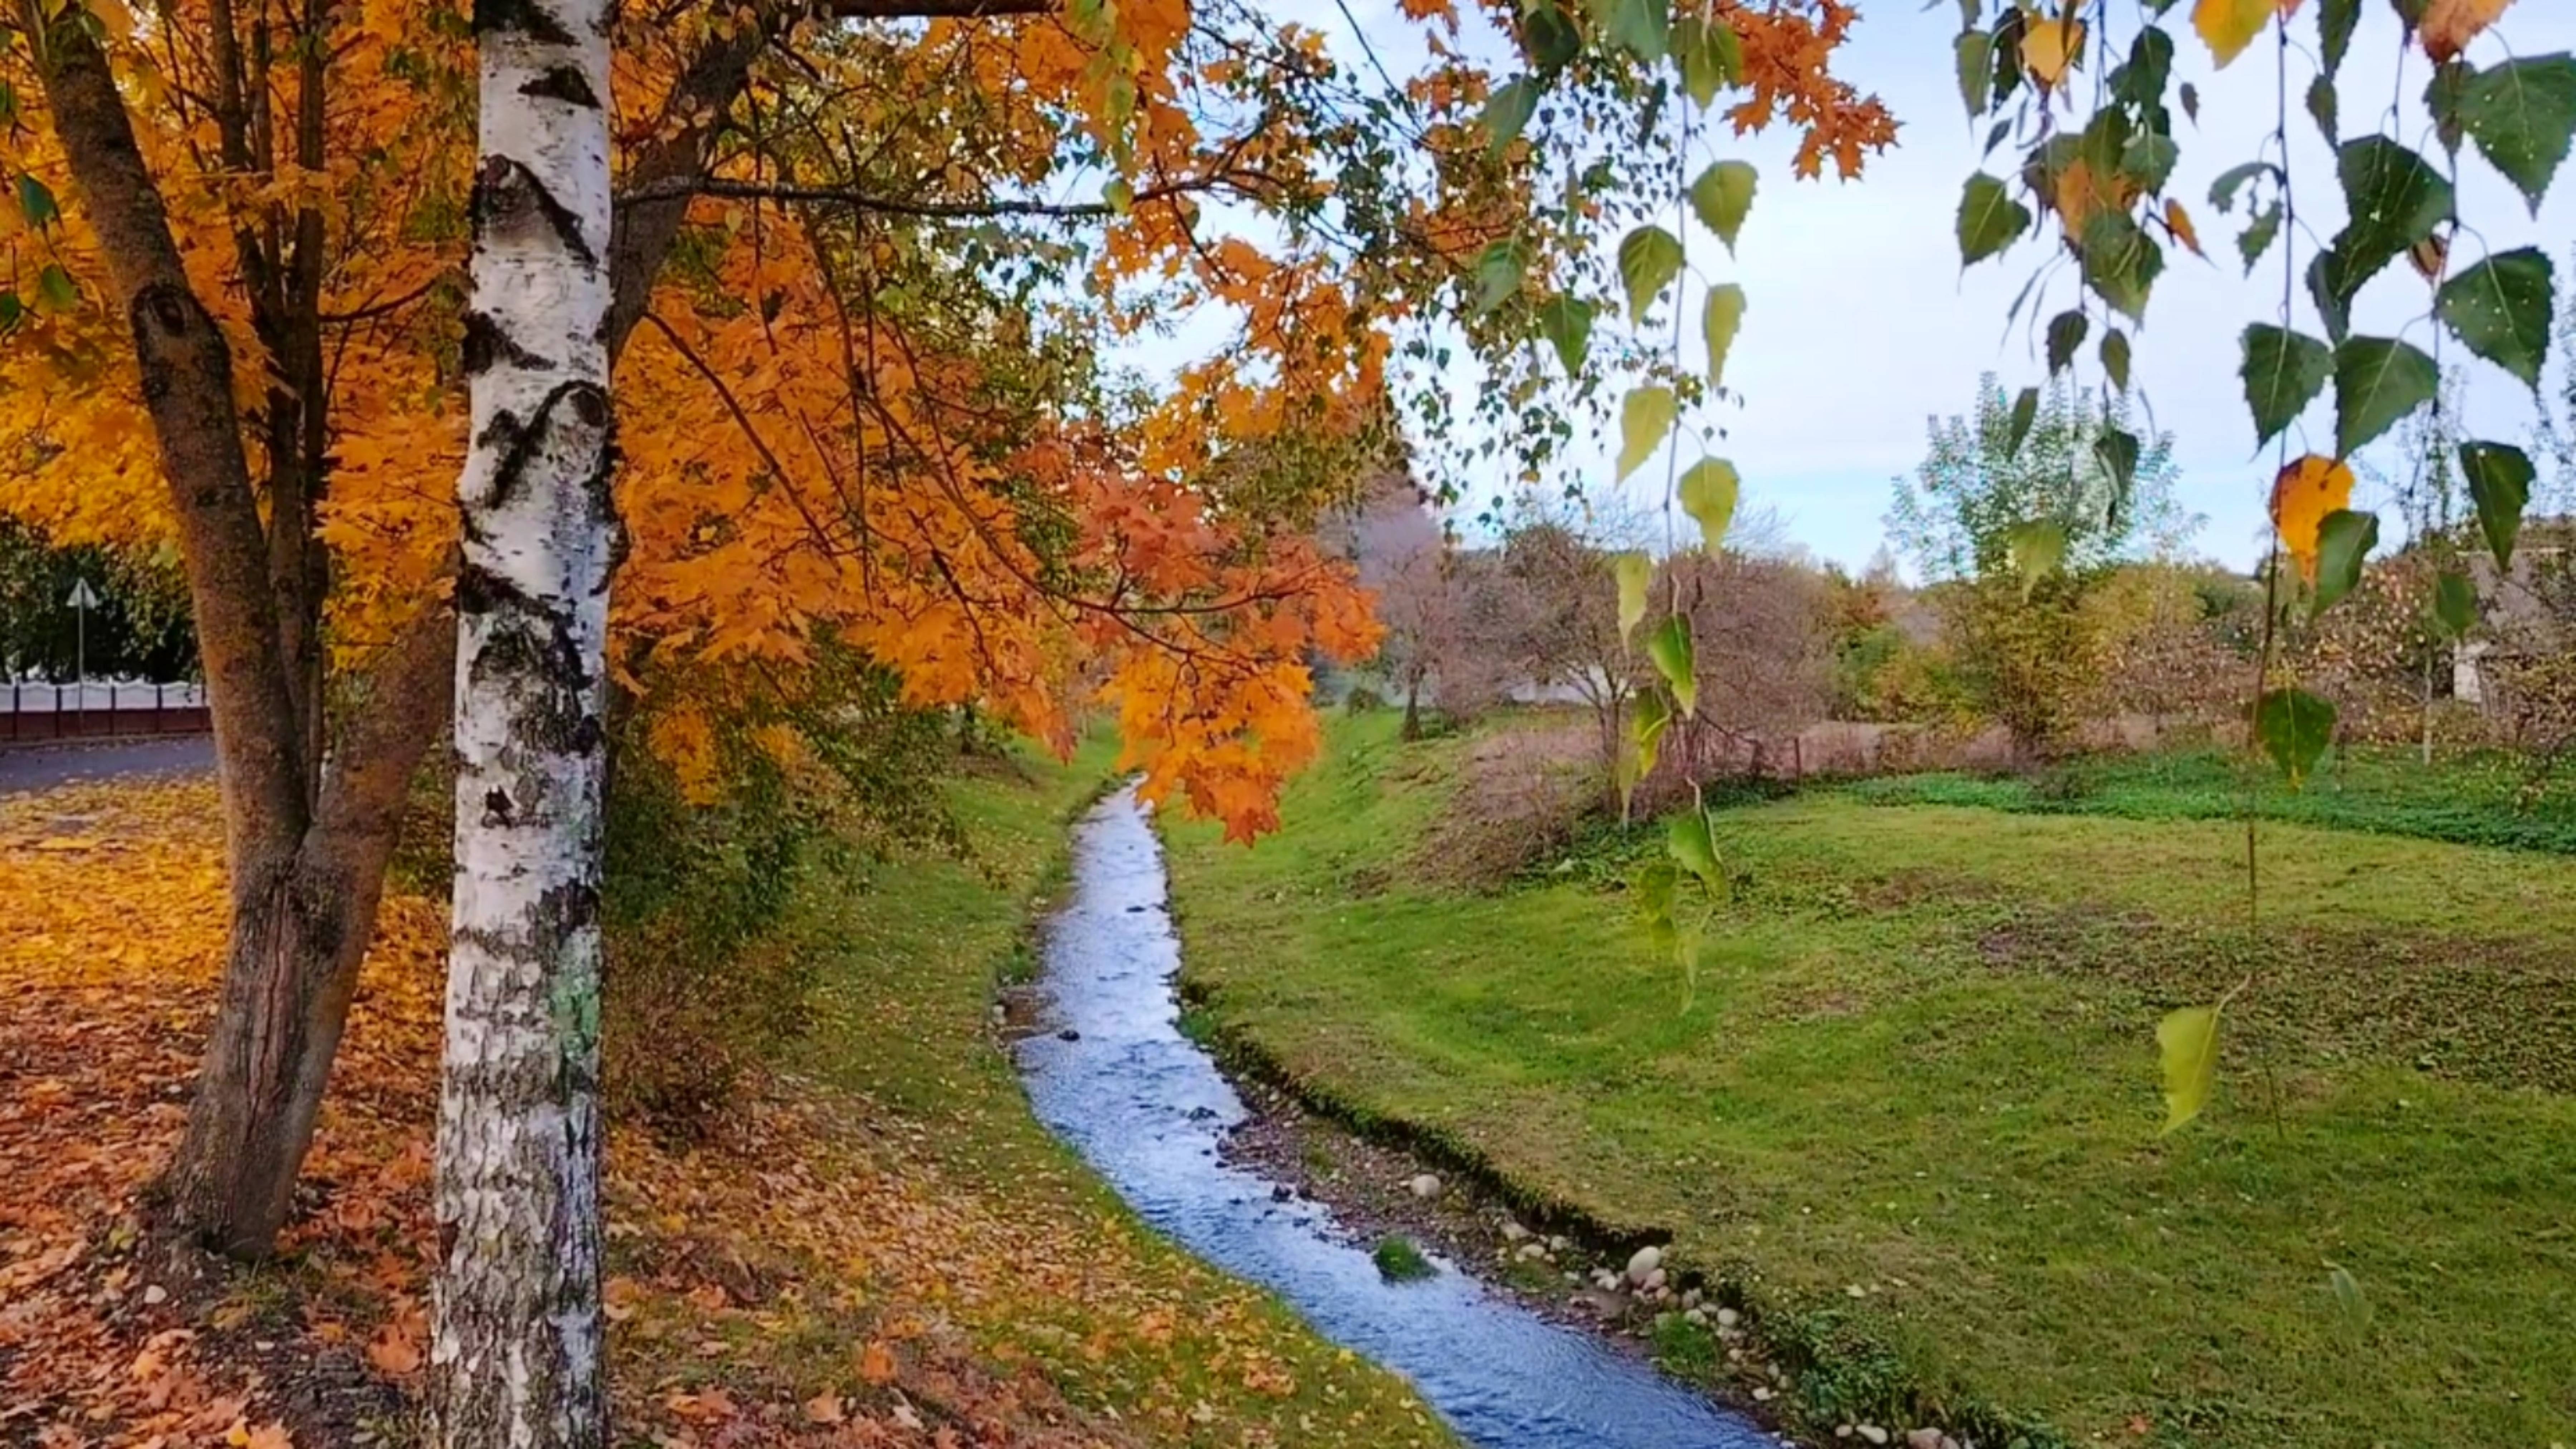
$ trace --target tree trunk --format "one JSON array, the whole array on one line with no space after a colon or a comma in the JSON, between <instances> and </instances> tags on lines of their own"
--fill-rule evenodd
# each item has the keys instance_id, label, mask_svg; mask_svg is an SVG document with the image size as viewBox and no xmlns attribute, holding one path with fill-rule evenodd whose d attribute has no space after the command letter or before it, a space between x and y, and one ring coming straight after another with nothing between
<instances>
[{"instance_id":1,"label":"tree trunk","mask_svg":"<svg viewBox=\"0 0 2576 1449\"><path fill-rule=\"evenodd\" d=\"M440 1261L431 1360L438 1442L456 1449L589 1447L606 1443L600 1291L598 1056L605 626L613 521L607 336L611 218L606 107L610 79L605 0L495 0L476 6L482 155L474 191L473 302L465 324L473 439L459 488L464 546L457 584L456 867L436 1190Z\"/></svg>"},{"instance_id":2,"label":"tree trunk","mask_svg":"<svg viewBox=\"0 0 2576 1449\"><path fill-rule=\"evenodd\" d=\"M1419 740L1422 736L1419 712L1419 699L1421 676L1417 673L1408 675L1406 703L1400 738L1408 742Z\"/></svg>"}]
</instances>

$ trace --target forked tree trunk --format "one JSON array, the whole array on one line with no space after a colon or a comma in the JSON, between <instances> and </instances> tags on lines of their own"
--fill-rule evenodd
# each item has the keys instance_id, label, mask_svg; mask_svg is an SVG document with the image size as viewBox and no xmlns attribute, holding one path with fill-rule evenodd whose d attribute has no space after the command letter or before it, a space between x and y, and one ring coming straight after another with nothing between
<instances>
[{"instance_id":1,"label":"forked tree trunk","mask_svg":"<svg viewBox=\"0 0 2576 1449\"><path fill-rule=\"evenodd\" d=\"M605 0L483 0L474 9L480 62L480 160L474 194L473 303L466 322L465 367L471 377L471 447L459 488L464 544L457 583L456 870L436 1188L440 1259L431 1360L438 1442L456 1449L552 1449L605 1443L600 1287L598 1060L605 624L612 524L607 328L610 298L609 57Z\"/></svg>"}]
</instances>

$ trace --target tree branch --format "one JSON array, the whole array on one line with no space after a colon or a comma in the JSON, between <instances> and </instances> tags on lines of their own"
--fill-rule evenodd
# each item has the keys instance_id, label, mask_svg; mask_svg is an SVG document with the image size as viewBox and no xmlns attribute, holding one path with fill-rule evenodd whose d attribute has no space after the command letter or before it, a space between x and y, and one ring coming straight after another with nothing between
<instances>
[{"instance_id":1,"label":"tree branch","mask_svg":"<svg viewBox=\"0 0 2576 1449\"><path fill-rule=\"evenodd\" d=\"M819 8L827 15L843 19L955 18L968 19L1055 13L1061 8L1061 0L824 0Z\"/></svg>"},{"instance_id":2,"label":"tree branch","mask_svg":"<svg viewBox=\"0 0 2576 1449\"><path fill-rule=\"evenodd\" d=\"M1073 219L1109 217L1118 213L1106 203L1050 203L1030 201L929 202L874 195L849 187L799 185L702 177L679 177L633 189L617 199L621 210L695 195L786 202L818 202L840 204L871 213L940 219L973 219L1012 216ZM1229 172L1163 184L1134 193L1135 204L1217 189L1241 179Z\"/></svg>"},{"instance_id":3,"label":"tree branch","mask_svg":"<svg viewBox=\"0 0 2576 1449\"><path fill-rule=\"evenodd\" d=\"M107 56L75 13L47 22L39 4L28 0L19 17L27 33L40 36L41 78L54 129L81 195L120 309L130 320L137 363L186 567L206 678L220 725L216 734L231 828L230 855L237 881L257 878L255 863L291 846L308 822L302 756L265 564L266 540L241 434L230 348L214 318L192 288L168 222L162 194L141 151Z\"/></svg>"}]
</instances>

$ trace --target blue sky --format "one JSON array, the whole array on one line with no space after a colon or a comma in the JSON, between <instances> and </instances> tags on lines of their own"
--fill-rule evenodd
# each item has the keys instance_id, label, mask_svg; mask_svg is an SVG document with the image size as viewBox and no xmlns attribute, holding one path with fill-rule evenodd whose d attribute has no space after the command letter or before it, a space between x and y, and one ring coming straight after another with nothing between
<instances>
[{"instance_id":1,"label":"blue sky","mask_svg":"<svg viewBox=\"0 0 2576 1449\"><path fill-rule=\"evenodd\" d=\"M2061 274L2047 300L2007 336L2006 309L2045 252L2033 242L1962 275L1952 232L1960 185L1978 165L1984 125L1970 126L1956 94L1951 52L1958 7L1861 0L1861 20L1837 65L1859 88L1882 95L1903 124L1898 149L1874 159L1858 183L1792 179L1792 134L1721 140L1718 152L1752 160L1762 175L1757 201L1731 261L1713 236L1692 236L1688 251L1745 288L1751 301L1727 371L1745 406L1722 408L1723 451L1743 474L1746 505L1776 509L1792 537L1823 557L1858 566L1879 544L1890 479L1921 459L1927 416L1966 410L1981 371L1996 371L2009 389L2043 378L2030 320L2071 305L2071 282ZM2136 340L2135 380L2157 424L2175 434L2183 506L2208 518L2195 550L2235 565L2258 554L2271 453L2258 459L2237 373L2240 329L2276 315L2280 286L2278 246L2248 281L2233 248L2244 213L2222 218L2205 201L2211 177L2254 154L2273 123L2270 41L2215 76L2177 6L2178 79L2197 82L2203 99L2198 126L2182 123L2183 159L2169 192L2184 199L2214 260L2172 255ZM2399 139L2437 156L2417 102L2428 65L2419 51L2400 52L2397 24L2386 6L2369 5L2342 77L2346 137L2383 124L2395 99ZM2469 148L2461 157L2459 212L2492 250L2541 243L2565 271L2576 235L2576 160L2568 163L2540 217ZM2522 442L2534 413L2522 384L2451 346L2444 361L2467 363L2463 414L2473 435ZM2469 55L2476 62L2576 48L2576 3L2520 0ZM2355 308L2354 329L2431 344L2426 287L2402 264L2372 283ZM2341 224L2331 150L2293 100L2293 177L2319 239ZM1420 56L1419 33L1388 0L1349 0L1349 14L1399 76ZM1351 65L1365 65L1339 7L1324 0L1299 0L1283 9L1324 30ZM2303 421L2304 436L2329 443L2332 412L2322 400ZM1596 486L1610 474L1604 446L1587 467ZM2461 265L2478 255L2465 235L2454 252ZM2298 326L2322 332L2301 298ZM2292 86L2305 86L2305 62L2293 57ZM2293 33L2308 40L2314 22L2303 13ZM1650 463L1637 477L1663 479L1664 467ZM2009 142L1989 169L2008 167Z\"/></svg>"}]
</instances>

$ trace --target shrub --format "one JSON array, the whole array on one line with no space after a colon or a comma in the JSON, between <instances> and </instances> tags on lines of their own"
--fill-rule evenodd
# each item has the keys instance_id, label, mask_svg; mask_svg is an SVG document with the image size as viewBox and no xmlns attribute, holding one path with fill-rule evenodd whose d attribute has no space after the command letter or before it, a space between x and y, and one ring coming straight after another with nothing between
<instances>
[{"instance_id":1,"label":"shrub","mask_svg":"<svg viewBox=\"0 0 2576 1449\"><path fill-rule=\"evenodd\" d=\"M1348 713L1357 714L1375 711L1386 707L1386 699L1375 689L1366 685L1355 685L1344 695L1343 706Z\"/></svg>"}]
</instances>

